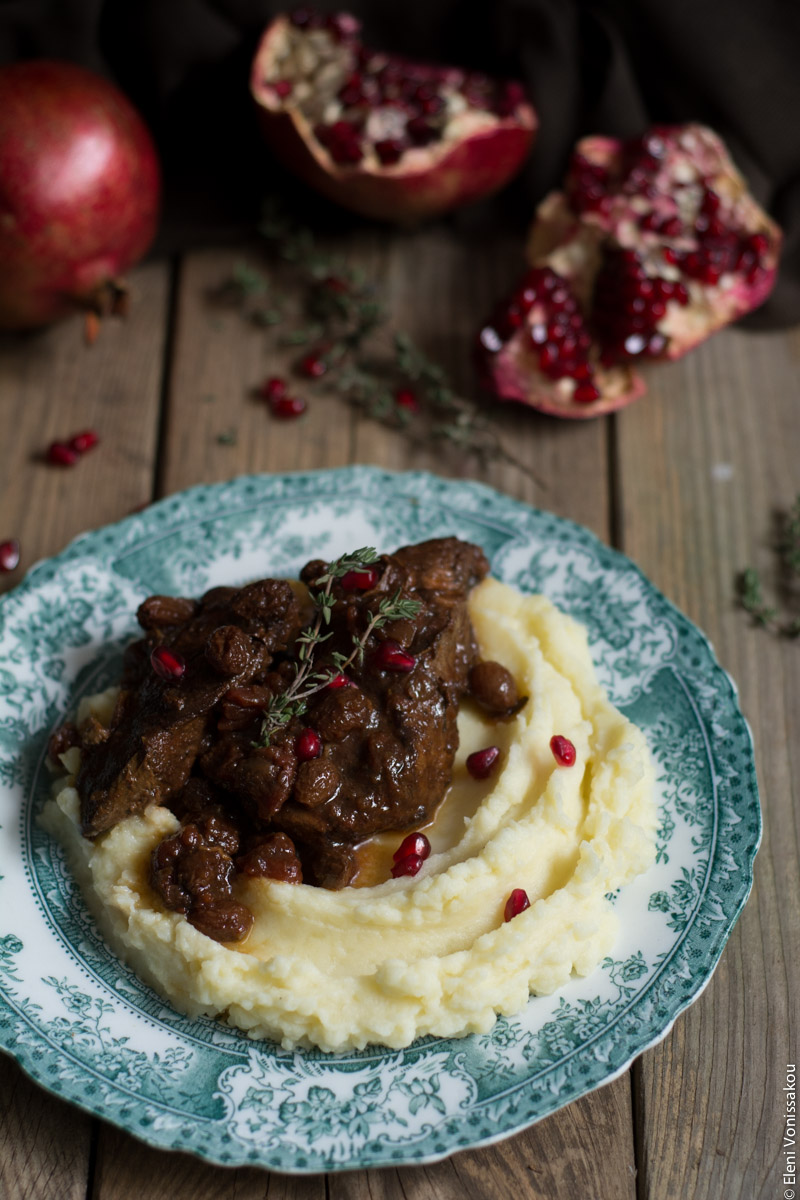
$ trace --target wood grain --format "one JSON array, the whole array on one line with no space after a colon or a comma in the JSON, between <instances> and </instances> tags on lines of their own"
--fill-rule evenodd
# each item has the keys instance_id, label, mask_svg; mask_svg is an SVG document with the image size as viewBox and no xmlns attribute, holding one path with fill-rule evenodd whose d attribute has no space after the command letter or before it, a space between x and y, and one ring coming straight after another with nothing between
<instances>
[{"instance_id":1,"label":"wood grain","mask_svg":"<svg viewBox=\"0 0 800 1200\"><path fill-rule=\"evenodd\" d=\"M132 311L126 323L106 322L97 343L89 350L84 344L79 319L30 336L0 338L0 421L6 434L0 441L0 540L13 535L21 541L22 561L18 571L0 578L0 591L12 586L37 559L58 552L73 537L92 526L117 519L151 496L166 327L169 270L165 264L151 264L131 273ZM77 1199L86 1195L91 1125L89 1118L32 1085L9 1058L0 1055L0 1196L15 1200ZM40 454L52 440L65 438L88 426L98 430L103 444L71 470L43 465Z\"/></svg>"},{"instance_id":2,"label":"wood grain","mask_svg":"<svg viewBox=\"0 0 800 1200\"><path fill-rule=\"evenodd\" d=\"M746 1199L779 1195L786 1063L796 1058L800 987L800 921L797 770L800 727L800 644L782 642L752 628L734 601L734 575L750 562L763 570L768 586L776 586L772 513L788 508L798 491L796 412L796 385L800 337L728 331L661 375L652 398L621 415L618 421L622 543L647 574L710 635L722 663L739 684L742 707L753 728L765 826L764 841L756 861L756 887L705 995L682 1017L666 1042L644 1056L636 1073L638 1128L644 1195L654 1200L677 1195Z\"/></svg>"}]
</instances>

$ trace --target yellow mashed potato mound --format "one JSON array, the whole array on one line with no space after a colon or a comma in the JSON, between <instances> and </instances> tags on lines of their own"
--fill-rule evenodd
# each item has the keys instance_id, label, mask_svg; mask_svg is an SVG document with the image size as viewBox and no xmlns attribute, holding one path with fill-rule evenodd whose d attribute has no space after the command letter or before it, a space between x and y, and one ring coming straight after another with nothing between
<instances>
[{"instance_id":1,"label":"yellow mashed potato mound","mask_svg":"<svg viewBox=\"0 0 800 1200\"><path fill-rule=\"evenodd\" d=\"M163 909L147 882L151 851L180 824L169 810L154 805L90 842L80 834L78 796L73 784L79 750L62 756L70 775L46 809L42 822L62 841L91 908L113 949L177 1008L189 1015L219 1015L255 1038L276 1039L287 1049L300 1045L340 1052L374 1043L400 1049L422 1035L455 1036L489 1031L498 1015L519 1012L531 993L550 994L576 974L587 975L613 947L619 922L605 896L644 871L653 860L656 820L653 765L643 734L612 706L595 675L584 629L542 596L523 596L511 587L489 578L473 590L470 612L483 658L503 662L529 701L515 717L488 726L503 754L492 778L479 784L468 778L463 762L469 750L486 744L487 724L466 704L459 717L461 748L455 764L453 790L461 789L462 816L454 822L452 804L446 845L435 850L418 875L340 891L239 877L237 897L256 915L252 933L242 944L223 946L197 931L182 915ZM578 753L574 767L558 766L549 745L555 733L570 738ZM531 907L505 923L504 906L514 888L525 888ZM108 695L89 702L101 717L111 700Z\"/></svg>"}]
</instances>

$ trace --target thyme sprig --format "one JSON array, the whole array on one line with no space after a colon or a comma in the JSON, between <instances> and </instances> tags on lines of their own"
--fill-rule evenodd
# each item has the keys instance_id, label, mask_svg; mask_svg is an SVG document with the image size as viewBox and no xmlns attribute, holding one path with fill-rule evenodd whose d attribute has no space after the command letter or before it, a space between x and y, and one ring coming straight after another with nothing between
<instances>
[{"instance_id":1,"label":"thyme sprig","mask_svg":"<svg viewBox=\"0 0 800 1200\"><path fill-rule=\"evenodd\" d=\"M267 201L258 229L271 259L288 266L304 290L303 320L299 327L288 329L278 338L283 347L311 347L322 369L318 372L325 388L336 392L371 419L407 434L418 444L432 441L477 456L480 462L504 461L534 479L531 468L506 447L488 415L474 401L458 394L441 366L431 361L406 333L390 330L388 310L377 300L373 286L360 271L352 268L341 256L323 251L311 229L297 223L276 200ZM230 302L238 303L244 315L252 321L258 313L262 324L273 324L278 307L270 298L273 286L269 273L241 263L219 293ZM418 415L397 403L398 389L411 385L420 410Z\"/></svg>"},{"instance_id":2,"label":"thyme sprig","mask_svg":"<svg viewBox=\"0 0 800 1200\"><path fill-rule=\"evenodd\" d=\"M314 618L297 639L297 659L294 676L286 690L273 698L264 713L257 746L266 747L275 733L306 711L309 699L354 664L362 665L367 644L371 635L381 627L395 620L413 619L419 613L420 603L403 596L400 588L391 596L382 598L361 635L353 638L349 654L334 650L328 656L330 666L317 667L317 651L333 635L329 627L336 600L332 593L333 583L351 571L361 570L375 563L379 556L373 547L364 547L350 554L344 555L329 564L327 570L313 581L316 590L310 592L314 608Z\"/></svg>"},{"instance_id":3,"label":"thyme sprig","mask_svg":"<svg viewBox=\"0 0 800 1200\"><path fill-rule=\"evenodd\" d=\"M759 571L752 567L746 567L737 577L737 597L740 605L750 616L754 624L782 637L794 638L800 636L800 615L793 615L783 612L766 600ZM788 603L797 605L800 585L800 494L798 494L789 512L781 517L779 533L775 547L778 553L781 589Z\"/></svg>"}]
</instances>

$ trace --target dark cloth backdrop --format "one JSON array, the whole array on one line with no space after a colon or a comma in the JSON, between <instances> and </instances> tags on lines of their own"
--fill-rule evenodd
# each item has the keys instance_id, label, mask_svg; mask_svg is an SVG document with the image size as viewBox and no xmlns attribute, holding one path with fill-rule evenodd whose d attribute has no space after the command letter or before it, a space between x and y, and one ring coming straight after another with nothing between
<instances>
[{"instance_id":1,"label":"dark cloth backdrop","mask_svg":"<svg viewBox=\"0 0 800 1200\"><path fill-rule=\"evenodd\" d=\"M800 3L796 0L493 0L362 0L345 6L363 18L367 40L380 47L525 79L541 118L540 136L524 173L502 197L451 218L471 230L486 221L524 229L537 199L560 181L572 144L583 133L598 132L626 136L639 133L651 122L701 120L723 134L756 195L785 229L786 242L779 284L769 304L750 321L774 327L800 321ZM281 177L261 144L248 95L249 64L259 36L272 14L285 6L271 0L0 0L0 63L40 56L67 58L109 75L132 98L154 131L161 150L167 182L165 213L159 248L167 251L235 235L254 222L260 196ZM322 0L321 9L340 8Z\"/></svg>"}]
</instances>

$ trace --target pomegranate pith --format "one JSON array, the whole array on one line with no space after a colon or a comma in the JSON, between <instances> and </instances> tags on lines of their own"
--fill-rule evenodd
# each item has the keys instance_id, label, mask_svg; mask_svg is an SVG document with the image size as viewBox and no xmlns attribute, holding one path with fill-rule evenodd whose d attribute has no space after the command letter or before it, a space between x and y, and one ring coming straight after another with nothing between
<instances>
[{"instance_id":1,"label":"pomegranate pith","mask_svg":"<svg viewBox=\"0 0 800 1200\"><path fill-rule=\"evenodd\" d=\"M520 83L494 80L480 73L410 61L369 49L359 41L360 23L347 13L324 17L305 9L301 20L294 14L277 16L266 30L253 63L251 85L267 139L284 163L328 196L363 215L406 222L429 217L496 191L517 173L531 146L538 121Z\"/></svg>"}]
</instances>

